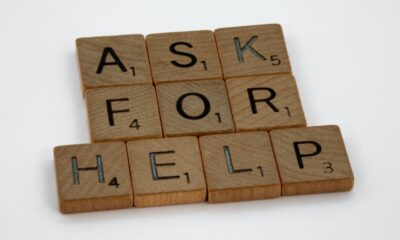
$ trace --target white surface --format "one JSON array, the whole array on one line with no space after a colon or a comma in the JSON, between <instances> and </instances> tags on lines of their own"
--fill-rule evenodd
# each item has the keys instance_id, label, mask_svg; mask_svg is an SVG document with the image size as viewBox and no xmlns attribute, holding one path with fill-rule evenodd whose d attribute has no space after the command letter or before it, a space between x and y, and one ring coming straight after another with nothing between
<instances>
[{"instance_id":1,"label":"white surface","mask_svg":"<svg viewBox=\"0 0 400 240\"><path fill-rule=\"evenodd\" d=\"M125 1L29 1L0 0L0 239L168 239L257 239L400 239L400 192L398 186L400 182L399 146L400 142L400 83L400 5L399 1L333 1L327 4L320 1L226 1L219 3L212 1ZM309 125L337 124L341 127L355 176L355 186L352 192L278 198L280 199L213 205L207 203L142 209L133 209L70 215L63 215L58 212L52 149L57 145L89 142L84 102L81 97L74 41L76 37L136 33L145 34L159 32L204 29L214 29L220 27L270 23L282 23L294 74L295 74Z\"/></svg>"}]
</instances>

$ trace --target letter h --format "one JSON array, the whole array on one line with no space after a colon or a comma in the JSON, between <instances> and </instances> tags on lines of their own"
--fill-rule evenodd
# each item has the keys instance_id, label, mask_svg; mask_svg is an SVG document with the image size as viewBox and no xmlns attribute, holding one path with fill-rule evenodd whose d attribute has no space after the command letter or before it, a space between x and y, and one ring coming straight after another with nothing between
<instances>
[{"instance_id":1,"label":"letter h","mask_svg":"<svg viewBox=\"0 0 400 240\"><path fill-rule=\"evenodd\" d=\"M98 174L98 179L99 183L104 183L104 176L102 159L101 155L96 155L96 159L97 165L96 167L91 167L79 168L78 165L77 157L73 156L71 159L72 165L73 181L74 185L79 185L80 183L79 175L79 171L88 171L97 170Z\"/></svg>"}]
</instances>

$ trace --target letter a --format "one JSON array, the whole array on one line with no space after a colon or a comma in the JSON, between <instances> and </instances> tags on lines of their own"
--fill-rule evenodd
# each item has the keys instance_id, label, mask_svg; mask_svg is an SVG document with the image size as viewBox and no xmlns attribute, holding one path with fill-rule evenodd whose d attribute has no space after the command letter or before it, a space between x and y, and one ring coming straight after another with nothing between
<instances>
[{"instance_id":1,"label":"letter a","mask_svg":"<svg viewBox=\"0 0 400 240\"><path fill-rule=\"evenodd\" d=\"M98 74L102 73L104 65L118 65L120 69L122 72L126 72L127 70L125 66L124 66L122 62L111 47L105 47L99 63L96 73ZM106 62L107 56L109 53L114 60L113 62Z\"/></svg>"}]
</instances>

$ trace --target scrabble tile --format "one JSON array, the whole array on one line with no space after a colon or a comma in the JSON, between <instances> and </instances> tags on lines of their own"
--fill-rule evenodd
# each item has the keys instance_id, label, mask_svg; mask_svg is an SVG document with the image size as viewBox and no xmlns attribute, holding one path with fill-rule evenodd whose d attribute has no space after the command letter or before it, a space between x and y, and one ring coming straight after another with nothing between
<instances>
[{"instance_id":1,"label":"scrabble tile","mask_svg":"<svg viewBox=\"0 0 400 240\"><path fill-rule=\"evenodd\" d=\"M164 82L173 82L189 80L218 79L222 79L222 72L220 64L214 36L212 31L192 31L190 32L181 32L169 33L151 34L146 37L150 62L154 81L156 84Z\"/></svg>"},{"instance_id":2,"label":"scrabble tile","mask_svg":"<svg viewBox=\"0 0 400 240\"><path fill-rule=\"evenodd\" d=\"M294 127L306 126L306 122L299 95L294 77L288 74L280 75L261 76L237 78L231 79L226 81L227 89L231 106L234 122L236 127L236 131L263 130L269 130L277 128Z\"/></svg>"},{"instance_id":3,"label":"scrabble tile","mask_svg":"<svg viewBox=\"0 0 400 240\"><path fill-rule=\"evenodd\" d=\"M85 144L62 146L55 147L54 152L56 175L58 190L59 206L61 213L70 213L124 208L133 207L133 197L126 148L124 142L113 142L111 143Z\"/></svg>"},{"instance_id":4,"label":"scrabble tile","mask_svg":"<svg viewBox=\"0 0 400 240\"><path fill-rule=\"evenodd\" d=\"M291 73L291 69L288 55L281 26L278 24L269 24L265 25L259 25L216 29L215 34L224 77L224 79L237 77L283 73Z\"/></svg>"},{"instance_id":5,"label":"scrabble tile","mask_svg":"<svg viewBox=\"0 0 400 240\"><path fill-rule=\"evenodd\" d=\"M145 41L143 35L123 35L121 36L95 37L77 39L76 42L82 85L84 90L89 88L104 87L122 85L147 84L152 84L151 72L146 49Z\"/></svg>"},{"instance_id":6,"label":"scrabble tile","mask_svg":"<svg viewBox=\"0 0 400 240\"><path fill-rule=\"evenodd\" d=\"M134 202L136 207L143 207L187 203L204 202L206 197L206 185L202 165L198 141L196 137L177 137L173 138L153 139L132 141L128 142L127 146L129 157L134 195Z\"/></svg>"},{"instance_id":7,"label":"scrabble tile","mask_svg":"<svg viewBox=\"0 0 400 240\"><path fill-rule=\"evenodd\" d=\"M319 126L317 127L281 129L271 131L271 138L280 175L282 183L282 195L293 195L328 192L345 191L352 189L354 179L352 171L339 127L335 126Z\"/></svg>"},{"instance_id":8,"label":"scrabble tile","mask_svg":"<svg viewBox=\"0 0 400 240\"><path fill-rule=\"evenodd\" d=\"M98 142L116 140L122 140L124 141L136 139L147 138L162 137L162 132L155 90L152 85L143 85L139 86L115 87L94 89L88 89L86 99L89 120L90 134L92 142Z\"/></svg>"},{"instance_id":9,"label":"scrabble tile","mask_svg":"<svg viewBox=\"0 0 400 240\"><path fill-rule=\"evenodd\" d=\"M163 130L165 136L196 135L200 135L213 133L234 132L234 126L226 90L225 84L223 80L205 80L201 81L195 81L180 83L175 83L161 84L156 86Z\"/></svg>"},{"instance_id":10,"label":"scrabble tile","mask_svg":"<svg viewBox=\"0 0 400 240\"><path fill-rule=\"evenodd\" d=\"M200 147L202 156L208 190L208 201L211 203L263 199L278 197L281 195L281 186L279 176L274 158L273 152L268 133L266 132L244 132L242 133L236 133L213 135L203 136L199 138Z\"/></svg>"}]
</instances>

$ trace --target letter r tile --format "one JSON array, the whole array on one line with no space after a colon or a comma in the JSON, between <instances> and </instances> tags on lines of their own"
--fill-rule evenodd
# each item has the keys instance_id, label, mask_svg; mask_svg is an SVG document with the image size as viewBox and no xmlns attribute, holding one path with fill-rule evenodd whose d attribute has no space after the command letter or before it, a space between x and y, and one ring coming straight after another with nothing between
<instances>
[{"instance_id":1,"label":"letter r tile","mask_svg":"<svg viewBox=\"0 0 400 240\"><path fill-rule=\"evenodd\" d=\"M69 213L123 208L128 208L133 206L133 198L126 146L123 142L112 142L108 143L83 144L54 147L54 153L58 191L59 206L61 213Z\"/></svg>"},{"instance_id":2,"label":"letter r tile","mask_svg":"<svg viewBox=\"0 0 400 240\"><path fill-rule=\"evenodd\" d=\"M202 165L198 141L196 137L177 137L171 138L153 139L130 141L127 146L132 177L132 182L134 194L134 203L136 207L143 207L165 205L201 202L205 201L206 195L206 185Z\"/></svg>"},{"instance_id":3,"label":"letter r tile","mask_svg":"<svg viewBox=\"0 0 400 240\"><path fill-rule=\"evenodd\" d=\"M162 137L162 132L155 90L152 85L142 85L138 86L114 87L105 88L89 89L86 95L86 99L89 122L90 134L92 142L99 142L119 140L125 141L130 140L147 138Z\"/></svg>"},{"instance_id":4,"label":"letter r tile","mask_svg":"<svg viewBox=\"0 0 400 240\"><path fill-rule=\"evenodd\" d=\"M260 25L215 29L215 35L222 67L224 79L236 77L285 73L291 73L291 68L285 42L281 26L278 24L269 24L265 25Z\"/></svg>"},{"instance_id":5,"label":"letter r tile","mask_svg":"<svg viewBox=\"0 0 400 240\"><path fill-rule=\"evenodd\" d=\"M347 191L353 187L354 178L345 147L339 127L333 126L324 126L297 128L271 130L270 134L282 183L282 195L294 195L326 192Z\"/></svg>"},{"instance_id":6,"label":"letter r tile","mask_svg":"<svg viewBox=\"0 0 400 240\"><path fill-rule=\"evenodd\" d=\"M262 199L278 197L281 195L281 186L278 172L269 136L267 132L244 132L242 133L234 133L202 136L199 140L205 173L208 191L208 201L213 203L222 202L238 201Z\"/></svg>"},{"instance_id":7,"label":"letter r tile","mask_svg":"<svg viewBox=\"0 0 400 240\"><path fill-rule=\"evenodd\" d=\"M278 74L280 75L259 76L228 79L226 83L234 120L237 131L262 130L269 130L278 128L293 127L299 127L306 126L306 121L295 80L293 76L289 74Z\"/></svg>"},{"instance_id":8,"label":"letter r tile","mask_svg":"<svg viewBox=\"0 0 400 240\"><path fill-rule=\"evenodd\" d=\"M170 33L149 34L146 38L153 77L155 83L172 82L192 80L215 79L222 79L222 72L220 64L214 36L212 31L203 30L205 31L176 32Z\"/></svg>"},{"instance_id":9,"label":"letter r tile","mask_svg":"<svg viewBox=\"0 0 400 240\"><path fill-rule=\"evenodd\" d=\"M98 37L80 38L76 40L76 44L80 69L83 90L100 87L105 87L127 85L148 84L152 84L151 72L144 37L145 36L137 34L135 35L126 35L114 36Z\"/></svg>"}]
</instances>

